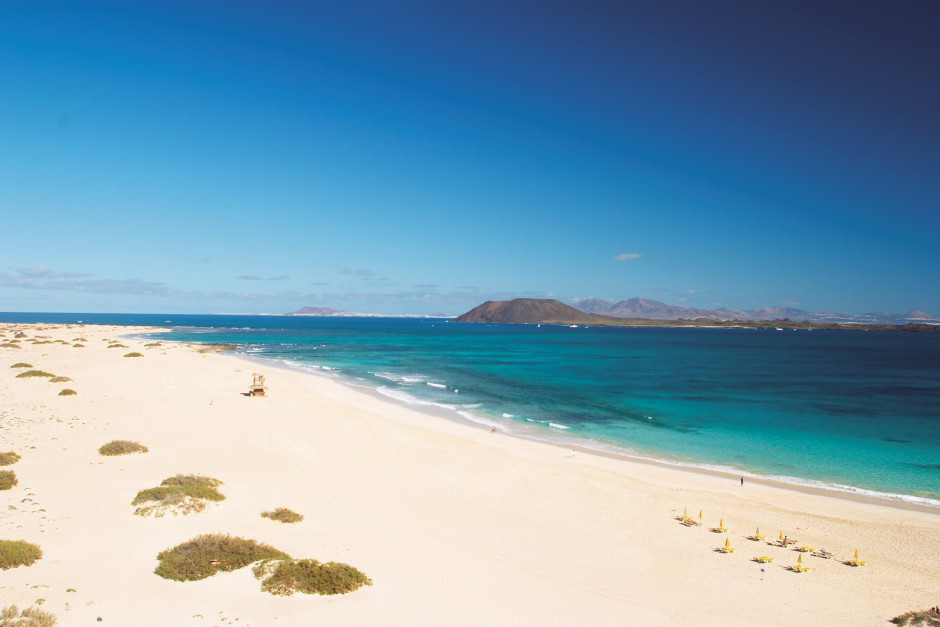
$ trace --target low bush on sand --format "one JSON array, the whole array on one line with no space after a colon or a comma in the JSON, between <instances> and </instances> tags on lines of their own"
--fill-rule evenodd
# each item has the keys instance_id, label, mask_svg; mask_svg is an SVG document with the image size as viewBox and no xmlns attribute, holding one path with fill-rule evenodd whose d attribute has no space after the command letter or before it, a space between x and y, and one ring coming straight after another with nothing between
<instances>
[{"instance_id":1,"label":"low bush on sand","mask_svg":"<svg viewBox=\"0 0 940 627\"><path fill-rule=\"evenodd\" d=\"M71 389L64 389L59 392L58 396L65 396L76 395L77 393L75 390Z\"/></svg>"},{"instance_id":2,"label":"low bush on sand","mask_svg":"<svg viewBox=\"0 0 940 627\"><path fill-rule=\"evenodd\" d=\"M72 342L85 342L88 340L85 338L73 338Z\"/></svg>"},{"instance_id":3,"label":"low bush on sand","mask_svg":"<svg viewBox=\"0 0 940 627\"><path fill-rule=\"evenodd\" d=\"M160 563L155 571L158 576L179 581L194 581L204 579L213 575L220 571L230 571L239 569L261 560L290 559L286 554L270 546L251 540L224 534L209 534L199 536L194 539L162 552L157 556Z\"/></svg>"},{"instance_id":4,"label":"low bush on sand","mask_svg":"<svg viewBox=\"0 0 940 627\"><path fill-rule=\"evenodd\" d=\"M11 451L7 452L0 452L0 466L6 466L11 465L19 461L21 458L17 453Z\"/></svg>"},{"instance_id":5,"label":"low bush on sand","mask_svg":"<svg viewBox=\"0 0 940 627\"><path fill-rule=\"evenodd\" d=\"M14 472L9 470L0 471L0 490L8 490L15 486L18 482Z\"/></svg>"},{"instance_id":6,"label":"low bush on sand","mask_svg":"<svg viewBox=\"0 0 940 627\"><path fill-rule=\"evenodd\" d=\"M268 511L262 512L261 516L284 523L298 523L303 520L303 516L287 508L280 507L272 511Z\"/></svg>"},{"instance_id":7,"label":"low bush on sand","mask_svg":"<svg viewBox=\"0 0 940 627\"><path fill-rule=\"evenodd\" d=\"M912 611L893 618L889 622L900 626L912 625L928 627L940 627L940 614L935 614L928 611Z\"/></svg>"},{"instance_id":8,"label":"low bush on sand","mask_svg":"<svg viewBox=\"0 0 940 627\"><path fill-rule=\"evenodd\" d=\"M130 357L143 357L142 353L136 352L132 352L124 355L125 358Z\"/></svg>"},{"instance_id":9,"label":"low bush on sand","mask_svg":"<svg viewBox=\"0 0 940 627\"><path fill-rule=\"evenodd\" d=\"M0 569L6 570L12 568L20 566L28 566L42 557L42 552L38 546L24 541L18 541L0 540Z\"/></svg>"},{"instance_id":10,"label":"low bush on sand","mask_svg":"<svg viewBox=\"0 0 940 627\"><path fill-rule=\"evenodd\" d=\"M51 378L55 376L54 374L34 369L32 370L25 371L15 376L18 378L43 377Z\"/></svg>"},{"instance_id":11,"label":"low bush on sand","mask_svg":"<svg viewBox=\"0 0 940 627\"><path fill-rule=\"evenodd\" d=\"M106 347L109 348L128 348L127 346L119 343L115 343L117 344L112 344Z\"/></svg>"},{"instance_id":12,"label":"low bush on sand","mask_svg":"<svg viewBox=\"0 0 940 627\"><path fill-rule=\"evenodd\" d=\"M275 561L263 562L254 567L253 572L262 582L262 590L275 595L289 596L296 592L326 595L350 593L364 585L371 585L372 581L362 572L348 564L332 562L324 564L312 559L295 560L286 559Z\"/></svg>"},{"instance_id":13,"label":"low bush on sand","mask_svg":"<svg viewBox=\"0 0 940 627\"><path fill-rule=\"evenodd\" d=\"M52 383L71 382L72 380L71 378L63 376L56 376L50 379L51 384Z\"/></svg>"},{"instance_id":14,"label":"low bush on sand","mask_svg":"<svg viewBox=\"0 0 940 627\"><path fill-rule=\"evenodd\" d=\"M153 515L158 517L169 511L175 514L185 514L202 512L206 507L208 501L223 501L226 497L215 489L223 483L213 478L195 475L177 475L164 480L160 486L139 491L131 505L145 505L136 510L135 514L143 516Z\"/></svg>"},{"instance_id":15,"label":"low bush on sand","mask_svg":"<svg viewBox=\"0 0 940 627\"><path fill-rule=\"evenodd\" d=\"M76 348L83 348L86 346L82 344L74 344L73 347Z\"/></svg>"},{"instance_id":16,"label":"low bush on sand","mask_svg":"<svg viewBox=\"0 0 940 627\"><path fill-rule=\"evenodd\" d=\"M99 454L106 456L114 456L135 453L147 453L149 448L135 441L115 440L101 446L98 450Z\"/></svg>"},{"instance_id":17,"label":"low bush on sand","mask_svg":"<svg viewBox=\"0 0 940 627\"><path fill-rule=\"evenodd\" d=\"M10 343L11 342L8 342L0 344L0 348L21 348L18 344Z\"/></svg>"},{"instance_id":18,"label":"low bush on sand","mask_svg":"<svg viewBox=\"0 0 940 627\"><path fill-rule=\"evenodd\" d=\"M144 345L146 349L147 348L160 347L162 346L162 342L155 342L151 343L147 343Z\"/></svg>"},{"instance_id":19,"label":"low bush on sand","mask_svg":"<svg viewBox=\"0 0 940 627\"><path fill-rule=\"evenodd\" d=\"M56 617L52 614L42 611L39 607L35 606L30 607L20 612L16 605L12 605L0 610L0 627L53 627L56 623Z\"/></svg>"},{"instance_id":20,"label":"low bush on sand","mask_svg":"<svg viewBox=\"0 0 940 627\"><path fill-rule=\"evenodd\" d=\"M31 368L34 367L30 364L23 362L19 362L14 364L9 368Z\"/></svg>"}]
</instances>

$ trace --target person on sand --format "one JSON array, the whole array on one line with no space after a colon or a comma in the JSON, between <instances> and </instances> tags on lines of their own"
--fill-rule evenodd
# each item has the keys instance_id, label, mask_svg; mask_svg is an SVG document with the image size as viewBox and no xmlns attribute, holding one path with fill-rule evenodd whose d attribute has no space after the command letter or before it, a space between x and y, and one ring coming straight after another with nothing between
<instances>
[{"instance_id":1,"label":"person on sand","mask_svg":"<svg viewBox=\"0 0 940 627\"><path fill-rule=\"evenodd\" d=\"M744 478L742 475L740 479L741 486L745 485L744 484Z\"/></svg>"}]
</instances>

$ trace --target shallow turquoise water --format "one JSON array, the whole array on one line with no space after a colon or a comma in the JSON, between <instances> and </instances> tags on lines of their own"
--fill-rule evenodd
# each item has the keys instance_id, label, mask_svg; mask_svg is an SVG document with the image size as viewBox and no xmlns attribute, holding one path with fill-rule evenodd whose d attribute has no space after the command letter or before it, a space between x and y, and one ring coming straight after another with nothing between
<instances>
[{"instance_id":1,"label":"shallow turquoise water","mask_svg":"<svg viewBox=\"0 0 940 627\"><path fill-rule=\"evenodd\" d=\"M235 343L248 355L334 376L410 403L436 405L470 419L533 437L658 458L676 463L730 468L737 472L783 478L788 481L893 495L940 506L940 334L726 329L629 329L512 325L476 325L424 319L333 318L234 316L96 316L89 314L0 314L0 320L15 316L47 316L34 321L176 325L168 340Z\"/></svg>"}]
</instances>

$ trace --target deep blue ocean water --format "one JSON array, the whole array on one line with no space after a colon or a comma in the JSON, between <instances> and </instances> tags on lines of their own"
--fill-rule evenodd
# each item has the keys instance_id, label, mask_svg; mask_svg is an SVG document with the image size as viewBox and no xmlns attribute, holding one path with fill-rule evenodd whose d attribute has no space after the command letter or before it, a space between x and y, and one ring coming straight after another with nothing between
<instances>
[{"instance_id":1,"label":"deep blue ocean water","mask_svg":"<svg viewBox=\"0 0 940 627\"><path fill-rule=\"evenodd\" d=\"M0 320L173 326L175 331L160 337L174 341L234 343L248 356L334 377L416 405L432 405L465 418L536 438L658 459L859 492L875 492L940 506L940 334L793 330L619 328L465 324L436 319L94 314L0 314Z\"/></svg>"}]
</instances>

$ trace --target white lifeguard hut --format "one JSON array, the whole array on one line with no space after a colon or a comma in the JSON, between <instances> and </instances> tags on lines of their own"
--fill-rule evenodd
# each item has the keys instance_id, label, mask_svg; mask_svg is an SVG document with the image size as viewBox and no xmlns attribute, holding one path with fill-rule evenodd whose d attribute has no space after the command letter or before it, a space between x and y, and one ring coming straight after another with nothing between
<instances>
[{"instance_id":1,"label":"white lifeguard hut","mask_svg":"<svg viewBox=\"0 0 940 627\"><path fill-rule=\"evenodd\" d=\"M253 375L253 382L250 388L249 392L249 396L266 396L265 391L266 387L264 384L265 376L255 373Z\"/></svg>"}]
</instances>

